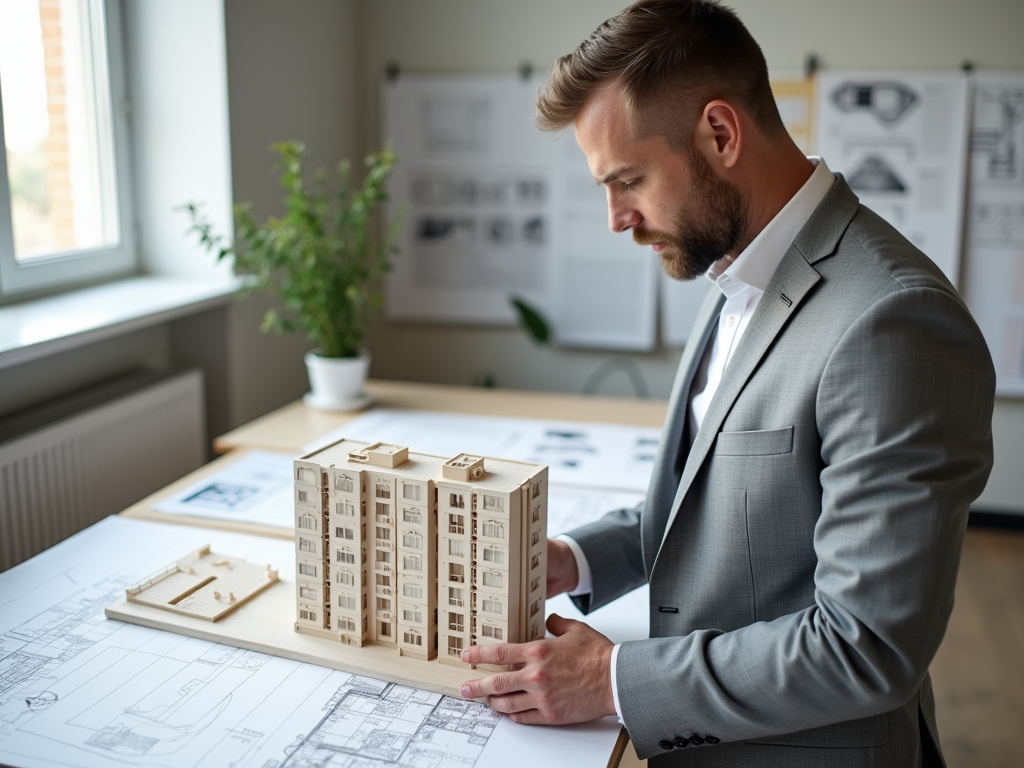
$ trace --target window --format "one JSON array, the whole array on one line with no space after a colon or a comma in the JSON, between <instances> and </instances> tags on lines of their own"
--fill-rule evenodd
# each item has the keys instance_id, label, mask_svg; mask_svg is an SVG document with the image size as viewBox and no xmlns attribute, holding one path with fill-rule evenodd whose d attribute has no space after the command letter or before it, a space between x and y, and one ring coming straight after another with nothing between
<instances>
[{"instance_id":1,"label":"window","mask_svg":"<svg viewBox=\"0 0 1024 768\"><path fill-rule=\"evenodd\" d=\"M418 533L412 532L406 532L403 536L403 546L413 549L421 549L421 537Z\"/></svg>"},{"instance_id":2,"label":"window","mask_svg":"<svg viewBox=\"0 0 1024 768\"><path fill-rule=\"evenodd\" d=\"M409 523L421 524L422 522L421 512L415 509L405 508L403 511L403 521Z\"/></svg>"},{"instance_id":3,"label":"window","mask_svg":"<svg viewBox=\"0 0 1024 768\"><path fill-rule=\"evenodd\" d=\"M418 572L422 570L421 558L418 556L405 556L403 559L403 568L405 571Z\"/></svg>"},{"instance_id":4,"label":"window","mask_svg":"<svg viewBox=\"0 0 1024 768\"><path fill-rule=\"evenodd\" d=\"M355 552L349 549L341 549L336 551L336 562L348 564L355 564Z\"/></svg>"},{"instance_id":5,"label":"window","mask_svg":"<svg viewBox=\"0 0 1024 768\"><path fill-rule=\"evenodd\" d=\"M540 491L541 487L540 482L532 486L532 498L536 498L540 495Z\"/></svg>"},{"instance_id":6,"label":"window","mask_svg":"<svg viewBox=\"0 0 1024 768\"><path fill-rule=\"evenodd\" d=\"M481 601L481 610L484 612L498 614L502 614L502 604L499 599L486 597Z\"/></svg>"},{"instance_id":7,"label":"window","mask_svg":"<svg viewBox=\"0 0 1024 768\"><path fill-rule=\"evenodd\" d=\"M403 620L418 623L422 623L422 611L415 609L403 609Z\"/></svg>"},{"instance_id":8,"label":"window","mask_svg":"<svg viewBox=\"0 0 1024 768\"><path fill-rule=\"evenodd\" d=\"M299 618L302 620L314 621L313 622L317 621L317 612L303 609L299 609Z\"/></svg>"},{"instance_id":9,"label":"window","mask_svg":"<svg viewBox=\"0 0 1024 768\"><path fill-rule=\"evenodd\" d=\"M376 574L376 583L378 586L391 587L391 576L384 574Z\"/></svg>"},{"instance_id":10,"label":"window","mask_svg":"<svg viewBox=\"0 0 1024 768\"><path fill-rule=\"evenodd\" d=\"M124 77L118 63L121 59L120 3L76 0L41 9L39 0L7 0L0 4L0 92L3 104L0 136L6 149L0 182L0 292L10 294L127 273L135 266L127 140Z\"/></svg>"},{"instance_id":11,"label":"window","mask_svg":"<svg viewBox=\"0 0 1024 768\"><path fill-rule=\"evenodd\" d=\"M391 600L388 598L378 597L376 601L377 609L384 611L391 611Z\"/></svg>"},{"instance_id":12,"label":"window","mask_svg":"<svg viewBox=\"0 0 1024 768\"><path fill-rule=\"evenodd\" d=\"M317 594L314 588L300 586L299 591L301 599L302 598L313 600L317 599Z\"/></svg>"},{"instance_id":13,"label":"window","mask_svg":"<svg viewBox=\"0 0 1024 768\"><path fill-rule=\"evenodd\" d=\"M503 526L493 521L485 521L482 526L482 535L486 537L499 539L503 538Z\"/></svg>"},{"instance_id":14,"label":"window","mask_svg":"<svg viewBox=\"0 0 1024 768\"><path fill-rule=\"evenodd\" d=\"M338 618L338 630L356 631L356 625L353 619L347 618Z\"/></svg>"},{"instance_id":15,"label":"window","mask_svg":"<svg viewBox=\"0 0 1024 768\"><path fill-rule=\"evenodd\" d=\"M299 550L304 552L316 553L316 541L303 537L299 537Z\"/></svg>"},{"instance_id":16,"label":"window","mask_svg":"<svg viewBox=\"0 0 1024 768\"><path fill-rule=\"evenodd\" d=\"M449 587L449 605L460 607L464 607L464 590L460 588Z\"/></svg>"},{"instance_id":17,"label":"window","mask_svg":"<svg viewBox=\"0 0 1024 768\"><path fill-rule=\"evenodd\" d=\"M300 515L298 519L298 526L300 529L311 530L316 530L316 519L309 515Z\"/></svg>"},{"instance_id":18,"label":"window","mask_svg":"<svg viewBox=\"0 0 1024 768\"><path fill-rule=\"evenodd\" d=\"M448 552L449 556L464 557L464 542L459 540L449 540Z\"/></svg>"},{"instance_id":19,"label":"window","mask_svg":"<svg viewBox=\"0 0 1024 768\"><path fill-rule=\"evenodd\" d=\"M353 490L353 482L350 476L342 474L336 477L335 486L336 490L347 493L351 493Z\"/></svg>"},{"instance_id":20,"label":"window","mask_svg":"<svg viewBox=\"0 0 1024 768\"><path fill-rule=\"evenodd\" d=\"M464 631L464 614L454 613L449 613L449 630L454 631Z\"/></svg>"},{"instance_id":21,"label":"window","mask_svg":"<svg viewBox=\"0 0 1024 768\"><path fill-rule=\"evenodd\" d=\"M421 486L415 484L405 483L403 485L403 498L408 500L417 501L417 502L421 500Z\"/></svg>"},{"instance_id":22,"label":"window","mask_svg":"<svg viewBox=\"0 0 1024 768\"><path fill-rule=\"evenodd\" d=\"M386 527L382 526L376 526L376 539L384 541L390 541L390 529Z\"/></svg>"},{"instance_id":23,"label":"window","mask_svg":"<svg viewBox=\"0 0 1024 768\"><path fill-rule=\"evenodd\" d=\"M316 577L317 575L317 570L315 565L300 563L298 567L299 573L301 575Z\"/></svg>"},{"instance_id":24,"label":"window","mask_svg":"<svg viewBox=\"0 0 1024 768\"><path fill-rule=\"evenodd\" d=\"M340 527L336 527L336 538L350 540L354 540L354 532L351 528L343 527L338 526Z\"/></svg>"},{"instance_id":25,"label":"window","mask_svg":"<svg viewBox=\"0 0 1024 768\"><path fill-rule=\"evenodd\" d=\"M495 496L483 495L483 509L491 511L503 511L503 499Z\"/></svg>"},{"instance_id":26,"label":"window","mask_svg":"<svg viewBox=\"0 0 1024 768\"><path fill-rule=\"evenodd\" d=\"M539 531L533 531L531 535L531 546L537 545L539 543L540 537Z\"/></svg>"},{"instance_id":27,"label":"window","mask_svg":"<svg viewBox=\"0 0 1024 768\"><path fill-rule=\"evenodd\" d=\"M464 565L451 563L453 564L449 564L449 580L456 583L464 583L465 580L464 575Z\"/></svg>"},{"instance_id":28,"label":"window","mask_svg":"<svg viewBox=\"0 0 1024 768\"><path fill-rule=\"evenodd\" d=\"M482 626L482 636L499 640L501 640L503 636L502 629L498 627L494 627L486 624Z\"/></svg>"},{"instance_id":29,"label":"window","mask_svg":"<svg viewBox=\"0 0 1024 768\"><path fill-rule=\"evenodd\" d=\"M347 610L356 610L357 606L357 602L355 597L350 595L339 595L338 600L338 607Z\"/></svg>"},{"instance_id":30,"label":"window","mask_svg":"<svg viewBox=\"0 0 1024 768\"><path fill-rule=\"evenodd\" d=\"M313 469L306 467L299 467L297 470L296 477L297 481L313 484L316 484L316 476Z\"/></svg>"},{"instance_id":31,"label":"window","mask_svg":"<svg viewBox=\"0 0 1024 768\"><path fill-rule=\"evenodd\" d=\"M390 505L386 503L376 502L375 507L376 514L380 516L386 517L390 515Z\"/></svg>"},{"instance_id":32,"label":"window","mask_svg":"<svg viewBox=\"0 0 1024 768\"><path fill-rule=\"evenodd\" d=\"M531 592L537 591L539 589L540 581L540 577L536 577L531 580L530 589Z\"/></svg>"},{"instance_id":33,"label":"window","mask_svg":"<svg viewBox=\"0 0 1024 768\"><path fill-rule=\"evenodd\" d=\"M391 563L391 553L387 551L381 550L375 550L376 554L375 558L376 562L381 563Z\"/></svg>"},{"instance_id":34,"label":"window","mask_svg":"<svg viewBox=\"0 0 1024 768\"><path fill-rule=\"evenodd\" d=\"M537 614L540 610L541 600L538 599L531 603L530 608L530 615L531 617Z\"/></svg>"},{"instance_id":35,"label":"window","mask_svg":"<svg viewBox=\"0 0 1024 768\"><path fill-rule=\"evenodd\" d=\"M309 501L308 496L308 492L305 490L298 490L297 493L298 501L301 503L308 503Z\"/></svg>"},{"instance_id":36,"label":"window","mask_svg":"<svg viewBox=\"0 0 1024 768\"><path fill-rule=\"evenodd\" d=\"M419 599L422 599L423 593L422 586L414 583L403 583L403 596Z\"/></svg>"},{"instance_id":37,"label":"window","mask_svg":"<svg viewBox=\"0 0 1024 768\"><path fill-rule=\"evenodd\" d=\"M464 516L457 514L449 514L449 532L461 535L464 534Z\"/></svg>"},{"instance_id":38,"label":"window","mask_svg":"<svg viewBox=\"0 0 1024 768\"><path fill-rule=\"evenodd\" d=\"M540 518L540 510L541 508L539 504L533 507L532 514L532 522L539 522Z\"/></svg>"},{"instance_id":39,"label":"window","mask_svg":"<svg viewBox=\"0 0 1024 768\"><path fill-rule=\"evenodd\" d=\"M540 558L539 555L533 555L531 559L531 564L530 566L531 570L536 569L539 565Z\"/></svg>"},{"instance_id":40,"label":"window","mask_svg":"<svg viewBox=\"0 0 1024 768\"><path fill-rule=\"evenodd\" d=\"M383 637L391 637L391 623L389 622L381 621L379 635Z\"/></svg>"},{"instance_id":41,"label":"window","mask_svg":"<svg viewBox=\"0 0 1024 768\"><path fill-rule=\"evenodd\" d=\"M462 508L464 507L464 503L462 494L450 493L450 499L449 506L453 507Z\"/></svg>"},{"instance_id":42,"label":"window","mask_svg":"<svg viewBox=\"0 0 1024 768\"><path fill-rule=\"evenodd\" d=\"M407 631L403 633L403 641L407 644L421 646L422 644L422 637L420 634L413 631Z\"/></svg>"},{"instance_id":43,"label":"window","mask_svg":"<svg viewBox=\"0 0 1024 768\"><path fill-rule=\"evenodd\" d=\"M489 562L493 562L497 564L501 564L505 563L505 554L503 550L495 549L497 548L486 547L483 551L483 560Z\"/></svg>"},{"instance_id":44,"label":"window","mask_svg":"<svg viewBox=\"0 0 1024 768\"><path fill-rule=\"evenodd\" d=\"M462 638L458 637L448 637L448 655L457 657L461 655L463 644Z\"/></svg>"},{"instance_id":45,"label":"window","mask_svg":"<svg viewBox=\"0 0 1024 768\"><path fill-rule=\"evenodd\" d=\"M336 508L337 514L350 517L355 516L355 509L353 503L346 501L336 503Z\"/></svg>"},{"instance_id":46,"label":"window","mask_svg":"<svg viewBox=\"0 0 1024 768\"><path fill-rule=\"evenodd\" d=\"M499 588L503 588L503 574L498 571L484 571L483 576L483 582L484 586Z\"/></svg>"},{"instance_id":47,"label":"window","mask_svg":"<svg viewBox=\"0 0 1024 768\"><path fill-rule=\"evenodd\" d=\"M354 576L350 571L344 570L338 570L336 579L337 583L343 585L354 586L355 582Z\"/></svg>"},{"instance_id":48,"label":"window","mask_svg":"<svg viewBox=\"0 0 1024 768\"><path fill-rule=\"evenodd\" d=\"M388 480L378 479L376 483L376 496L379 498L383 498L390 499L391 497L390 484Z\"/></svg>"}]
</instances>

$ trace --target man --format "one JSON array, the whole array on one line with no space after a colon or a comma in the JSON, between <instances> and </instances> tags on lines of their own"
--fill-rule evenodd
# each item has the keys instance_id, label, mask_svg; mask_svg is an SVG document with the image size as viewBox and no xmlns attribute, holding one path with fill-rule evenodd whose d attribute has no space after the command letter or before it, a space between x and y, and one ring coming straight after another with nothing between
<instances>
[{"instance_id":1,"label":"man","mask_svg":"<svg viewBox=\"0 0 1024 768\"><path fill-rule=\"evenodd\" d=\"M654 247L670 277L714 279L681 362L647 500L550 542L549 595L568 591L585 614L648 581L651 595L651 639L614 645L584 624L552 616L547 627L557 637L520 645L472 646L464 660L509 664L511 671L468 682L463 695L488 697L492 706L522 723L573 722L618 713L640 756L660 764L751 766L909 766L942 764L927 669L948 623L969 504L981 493L990 470L994 375L986 346L961 299L934 264L870 210L818 158L804 158L784 130L771 95L763 54L735 14L710 0L641 0L607 22L557 65L538 103L542 128L573 127L595 179L607 189L610 228Z\"/></svg>"}]
</instances>

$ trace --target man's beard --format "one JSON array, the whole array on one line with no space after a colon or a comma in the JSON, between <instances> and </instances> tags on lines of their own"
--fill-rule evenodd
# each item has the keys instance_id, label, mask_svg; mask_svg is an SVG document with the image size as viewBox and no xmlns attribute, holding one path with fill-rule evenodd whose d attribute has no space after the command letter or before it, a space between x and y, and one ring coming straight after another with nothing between
<instances>
[{"instance_id":1,"label":"man's beard","mask_svg":"<svg viewBox=\"0 0 1024 768\"><path fill-rule=\"evenodd\" d=\"M637 227L633 228L633 240L640 245L663 243L667 246L660 254L664 270L669 277L682 281L692 280L706 273L713 264L736 247L747 228L747 217L739 190L732 184L717 177L704 157L692 148L688 152L692 174L692 189L681 210L677 212L674 233L657 232Z\"/></svg>"}]
</instances>

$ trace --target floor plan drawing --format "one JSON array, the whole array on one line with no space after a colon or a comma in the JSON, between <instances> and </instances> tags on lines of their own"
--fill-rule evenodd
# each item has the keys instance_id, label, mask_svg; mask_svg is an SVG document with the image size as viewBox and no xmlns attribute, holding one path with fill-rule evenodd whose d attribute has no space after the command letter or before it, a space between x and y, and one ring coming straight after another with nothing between
<instances>
[{"instance_id":1,"label":"floor plan drawing","mask_svg":"<svg viewBox=\"0 0 1024 768\"><path fill-rule=\"evenodd\" d=\"M111 518L0 577L0 764L22 767L145 768L406 768L466 768L513 765L524 751L490 747L496 735L506 744L524 742L525 752L558 755L559 729L529 729L529 740L518 735L518 727L486 706L313 665L105 619L102 609L170 553L186 551L210 542L214 548L240 552L258 562L284 561L295 545L286 541ZM595 760L606 759L619 729L614 722L584 743L595 746Z\"/></svg>"}]
</instances>

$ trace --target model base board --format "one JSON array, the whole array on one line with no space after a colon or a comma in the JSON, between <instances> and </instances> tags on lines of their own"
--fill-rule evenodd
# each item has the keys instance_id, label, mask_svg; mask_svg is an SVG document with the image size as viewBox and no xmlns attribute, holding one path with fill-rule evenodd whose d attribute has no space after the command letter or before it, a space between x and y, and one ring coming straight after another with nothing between
<instances>
[{"instance_id":1,"label":"model base board","mask_svg":"<svg viewBox=\"0 0 1024 768\"><path fill-rule=\"evenodd\" d=\"M295 632L295 582L282 577L279 582L264 591L258 598L247 603L215 623L122 599L105 609L108 618L309 663L461 698L460 687L463 682L489 674L485 668L473 669L468 666L457 667L401 656L396 648L377 643L359 647L347 646L337 641Z\"/></svg>"},{"instance_id":2,"label":"model base board","mask_svg":"<svg viewBox=\"0 0 1024 768\"><path fill-rule=\"evenodd\" d=\"M269 566L258 565L236 558L212 552L208 545L178 560L159 572L126 590L127 601L212 622L222 618L265 589L278 581L278 571Z\"/></svg>"}]
</instances>

